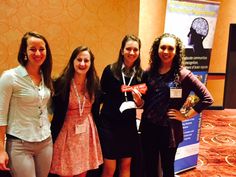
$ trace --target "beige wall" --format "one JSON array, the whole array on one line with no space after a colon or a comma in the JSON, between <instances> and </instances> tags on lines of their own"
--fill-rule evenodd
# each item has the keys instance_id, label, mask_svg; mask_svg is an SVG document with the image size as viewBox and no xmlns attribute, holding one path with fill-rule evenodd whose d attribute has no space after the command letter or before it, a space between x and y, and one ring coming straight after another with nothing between
<instances>
[{"instance_id":1,"label":"beige wall","mask_svg":"<svg viewBox=\"0 0 236 177\"><path fill-rule=\"evenodd\" d=\"M43 34L48 40L52 50L53 58L53 73L54 75L59 73L67 62L74 48L80 45L85 45L90 46L96 57L95 62L99 75L105 66L106 65L115 61L118 55L120 44L124 34L131 33L138 35L139 21L139 0L87 0L26 0L0 0L0 73L4 70L17 65L17 55L21 37L27 31L37 31Z\"/></svg>"},{"instance_id":2,"label":"beige wall","mask_svg":"<svg viewBox=\"0 0 236 177\"><path fill-rule=\"evenodd\" d=\"M226 73L227 54L228 46L229 31L229 27L231 23L236 23L236 1L234 0L219 0L220 4L220 6L216 28L214 41L212 49L209 72L212 73ZM222 106L223 104L225 79L221 77L212 77L212 79L209 79L207 85L208 88L212 93L214 97L215 101L214 106Z\"/></svg>"},{"instance_id":3,"label":"beige wall","mask_svg":"<svg viewBox=\"0 0 236 177\"><path fill-rule=\"evenodd\" d=\"M220 2L220 6L217 23L216 26L215 36L213 45L210 65L209 72L221 73L225 73L226 71L226 64L228 45L229 29L230 23L236 23L236 1L234 0L220 0L217 2Z\"/></svg>"},{"instance_id":4,"label":"beige wall","mask_svg":"<svg viewBox=\"0 0 236 177\"><path fill-rule=\"evenodd\" d=\"M62 69L68 60L73 49L80 45L85 45L90 46L96 57L95 64L100 76L102 71L106 65L115 61L118 55L121 41L124 35L128 33L139 35L142 41L142 65L145 69L148 64L149 50L154 39L163 32L165 20L166 0L78 0L21 0L0 0L0 73L4 70L17 65L17 53L22 35L27 31L37 31L43 34L48 40L52 50L53 58L53 75L58 74ZM216 73L225 73L226 69L226 65L229 25L231 23L236 23L236 0L215 0L221 3L217 21L209 72ZM222 105L223 101L224 84L224 80L208 80L207 86L212 93L215 99L214 105Z\"/></svg>"},{"instance_id":5,"label":"beige wall","mask_svg":"<svg viewBox=\"0 0 236 177\"><path fill-rule=\"evenodd\" d=\"M166 8L166 1L160 0L140 0L140 6L139 27L139 36L142 42L141 57L142 61L142 65L144 69L148 66L149 55L149 51L152 44L155 38L163 33L164 29L165 14Z\"/></svg>"}]
</instances>

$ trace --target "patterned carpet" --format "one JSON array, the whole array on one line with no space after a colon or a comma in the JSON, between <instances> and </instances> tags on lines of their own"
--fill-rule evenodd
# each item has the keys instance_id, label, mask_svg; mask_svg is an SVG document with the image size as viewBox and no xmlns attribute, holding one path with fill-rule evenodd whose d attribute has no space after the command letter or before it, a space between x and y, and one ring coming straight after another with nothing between
<instances>
[{"instance_id":1,"label":"patterned carpet","mask_svg":"<svg viewBox=\"0 0 236 177\"><path fill-rule=\"evenodd\" d=\"M236 110L228 109L223 110L207 110L203 112L202 117L201 139L200 142L200 149L197 167L188 171L178 174L179 177L236 177ZM0 177L11 177L8 173L0 171ZM135 175L137 177L140 175Z\"/></svg>"},{"instance_id":2,"label":"patterned carpet","mask_svg":"<svg viewBox=\"0 0 236 177\"><path fill-rule=\"evenodd\" d=\"M200 149L197 168L178 174L178 176L183 177L231 177L236 176L236 110L230 109L223 110L207 110L203 112L202 119L201 137L200 144Z\"/></svg>"}]
</instances>

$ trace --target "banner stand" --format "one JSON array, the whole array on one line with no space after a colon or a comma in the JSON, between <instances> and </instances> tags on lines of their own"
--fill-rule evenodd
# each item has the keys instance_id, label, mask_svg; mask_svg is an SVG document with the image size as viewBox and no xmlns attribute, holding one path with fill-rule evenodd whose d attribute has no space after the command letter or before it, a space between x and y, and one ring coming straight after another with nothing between
<instances>
[{"instance_id":1,"label":"banner stand","mask_svg":"<svg viewBox=\"0 0 236 177\"><path fill-rule=\"evenodd\" d=\"M191 70L204 84L206 84L208 71L211 52L214 36L215 29L218 13L220 3L213 1L181 0L168 0L167 5L165 21L165 33L170 33L174 34L180 38L183 42L186 49L185 65L187 69ZM184 141L180 144L177 150L175 161L175 173L179 173L196 167L197 165L199 150L199 142L201 123L201 114L200 114L184 122L183 123L184 137ZM181 111L185 113L198 101L198 97L192 92L187 99Z\"/></svg>"}]
</instances>

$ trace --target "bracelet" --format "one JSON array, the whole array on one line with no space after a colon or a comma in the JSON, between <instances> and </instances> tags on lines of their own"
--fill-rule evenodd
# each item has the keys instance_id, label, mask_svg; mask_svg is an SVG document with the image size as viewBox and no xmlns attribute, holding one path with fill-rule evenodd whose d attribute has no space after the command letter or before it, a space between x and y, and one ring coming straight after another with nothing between
<instances>
[{"instance_id":1,"label":"bracelet","mask_svg":"<svg viewBox=\"0 0 236 177\"><path fill-rule=\"evenodd\" d=\"M142 101L141 105L137 106L137 108L142 108L144 104L143 98Z\"/></svg>"},{"instance_id":2,"label":"bracelet","mask_svg":"<svg viewBox=\"0 0 236 177\"><path fill-rule=\"evenodd\" d=\"M185 119L189 119L190 118L186 112L184 115Z\"/></svg>"}]
</instances>

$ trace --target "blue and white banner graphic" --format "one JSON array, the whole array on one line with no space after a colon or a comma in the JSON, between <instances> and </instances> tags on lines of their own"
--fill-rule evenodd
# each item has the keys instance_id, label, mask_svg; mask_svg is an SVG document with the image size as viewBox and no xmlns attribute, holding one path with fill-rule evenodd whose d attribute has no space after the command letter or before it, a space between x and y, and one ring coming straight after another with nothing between
<instances>
[{"instance_id":1,"label":"blue and white banner graphic","mask_svg":"<svg viewBox=\"0 0 236 177\"><path fill-rule=\"evenodd\" d=\"M219 6L219 2L195 0L168 0L167 5L165 23L165 32L174 34L180 38L183 42L186 49L186 53L185 63L186 67L192 71L203 83L206 83L208 71L211 52L213 42L216 23L218 14ZM198 158L199 150L199 143L201 123L201 114L189 120L183 122L184 136L184 140L179 146L177 150L175 162L175 172L178 173L183 171L189 169L196 167ZM198 101L198 97L192 93L188 98L183 107L181 111L185 112Z\"/></svg>"}]
</instances>

